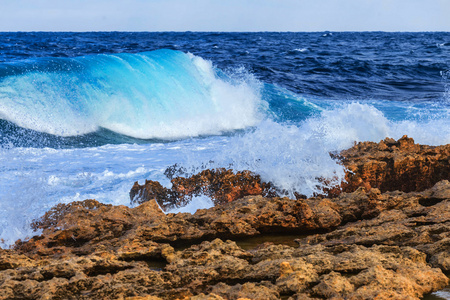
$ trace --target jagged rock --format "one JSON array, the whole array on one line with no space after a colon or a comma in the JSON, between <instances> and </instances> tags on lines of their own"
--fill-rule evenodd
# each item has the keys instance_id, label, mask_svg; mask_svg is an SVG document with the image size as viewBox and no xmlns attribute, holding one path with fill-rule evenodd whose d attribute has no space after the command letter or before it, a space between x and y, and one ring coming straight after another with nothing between
<instances>
[{"instance_id":1,"label":"jagged rock","mask_svg":"<svg viewBox=\"0 0 450 300\"><path fill-rule=\"evenodd\" d=\"M221 299L238 299L242 300L249 299L262 299L273 300L280 299L280 296L275 287L269 282L264 282L257 283L249 282L242 284L237 284L233 286L230 286L224 283L219 283L212 287L212 294L222 295L224 298Z\"/></svg>"},{"instance_id":2,"label":"jagged rock","mask_svg":"<svg viewBox=\"0 0 450 300\"><path fill-rule=\"evenodd\" d=\"M450 253L450 182L445 180L436 184L433 188L417 193L388 192L383 194L379 194L378 199L379 203L389 203L390 209L382 211L374 218L347 224L329 233L310 236L300 242L304 244L314 244L319 243L326 246L337 245L384 245L411 246L427 254L432 265L446 271L450 271L450 262L448 253ZM345 192L340 199L347 199Z\"/></svg>"},{"instance_id":3,"label":"jagged rock","mask_svg":"<svg viewBox=\"0 0 450 300\"><path fill-rule=\"evenodd\" d=\"M276 299L284 295L303 294L309 297L330 298L335 297L362 298L367 299L384 294L383 299L390 297L406 296L416 300L424 294L443 287L448 283L448 278L438 269L430 267L427 263L425 254L410 247L374 246L370 247L358 246L338 247L340 246L325 247L321 245L313 245L296 248L285 246L265 245L246 254L230 241L216 240L212 242L204 242L199 246L194 246L177 254L178 259L166 267L166 271L184 275L183 285L188 287L195 293L202 290L205 285L213 284L218 281L222 283L212 287L211 292L232 300L238 297L247 297L251 299L258 299L255 294L260 293L269 299L276 297ZM242 282L247 281L247 285L240 283L233 285L229 283L238 280ZM244 293L236 295L236 291L242 292L244 288L248 290ZM259 285L251 284L260 281Z\"/></svg>"},{"instance_id":4,"label":"jagged rock","mask_svg":"<svg viewBox=\"0 0 450 300\"><path fill-rule=\"evenodd\" d=\"M329 273L324 275L320 279L320 283L315 286L312 290L314 294L327 299L332 298L346 298L350 294L355 291L355 287L350 281L350 279L343 276L339 273L333 271Z\"/></svg>"},{"instance_id":5,"label":"jagged rock","mask_svg":"<svg viewBox=\"0 0 450 300\"><path fill-rule=\"evenodd\" d=\"M415 144L413 139L404 136L397 141L391 138L387 138L379 143L369 142L361 142L337 155L331 155L346 168L345 181L340 186L325 189L324 193L333 198L343 192L352 192L361 187L367 191L373 188L378 188L381 192L398 190L406 192L426 190L441 180L450 180L450 145L437 146L437 147ZM249 171L235 172L221 168L218 169L208 169L189 177L171 177L175 173L169 171L172 185L171 189L163 187L158 181L146 180L143 186L136 181L130 192L131 203L142 203L151 199L155 199L163 210L186 205L195 196L204 195L210 197L216 205L230 202L248 195L261 195L267 197L273 197L283 192L278 190L270 183L263 182L259 176ZM304 195L295 193L296 199L307 199Z\"/></svg>"},{"instance_id":6,"label":"jagged rock","mask_svg":"<svg viewBox=\"0 0 450 300\"><path fill-rule=\"evenodd\" d=\"M19 240L14 247L19 251L28 255L43 256L63 256L73 253L79 255L101 251L105 249L113 249L125 257L134 255L160 258L165 246L151 241L127 239L127 234L141 223L146 223L159 218L165 218L165 215L154 201L149 201L133 209L125 206L115 206L102 204L94 200L87 200L66 204L60 204L54 207L41 218L33 223L34 228L43 229L43 235L34 237L25 243Z\"/></svg>"},{"instance_id":7,"label":"jagged rock","mask_svg":"<svg viewBox=\"0 0 450 300\"><path fill-rule=\"evenodd\" d=\"M28 266L7 270L0 272L0 299L41 299L45 298L58 299L100 299L123 298L129 296L138 296L148 294L168 285L170 274L164 272L151 270L146 264L138 261L134 262L124 262L111 253L104 252L81 257L72 256L66 259L44 258L27 259ZM139 282L139 286L133 287L136 282Z\"/></svg>"},{"instance_id":8,"label":"jagged rock","mask_svg":"<svg viewBox=\"0 0 450 300\"><path fill-rule=\"evenodd\" d=\"M361 228L346 231L346 225L321 238L339 234L349 236L352 243L366 244L381 243L383 238L393 244L397 236L408 237L425 244L438 237L434 234L432 239L426 240L426 235L417 224L427 224L442 236L449 225L445 222L450 218L447 196L450 185L448 181L443 181L431 189L420 193L387 192L383 194L374 188L367 193L360 189L352 193L345 193L334 199L317 198L295 201L285 198L266 198L259 196L249 196L223 205L197 211L194 215L188 214L163 214L154 200L146 202L135 208L97 204L91 209L79 203L69 206L59 206L65 214L47 214L42 221L36 222L44 231L42 236L35 237L26 243L18 242L16 248L29 254L52 255L73 252L79 254L88 253L107 247L126 252L130 249L135 249L136 255L145 255L138 249L145 247L153 250L147 256L161 256L162 247L152 246L152 242L177 244L194 242L202 239L221 238L238 238L263 234L281 232L309 233L322 230L332 230L343 224L367 219L355 224L369 224L374 231L374 236L370 230ZM365 233L362 237L358 238L358 232ZM376 227L376 222L386 225ZM442 245L440 252L447 249ZM45 220L52 219L51 225ZM389 220L394 223L387 226ZM385 232L381 234L382 228Z\"/></svg>"},{"instance_id":9,"label":"jagged rock","mask_svg":"<svg viewBox=\"0 0 450 300\"><path fill-rule=\"evenodd\" d=\"M449 282L441 270L448 271L450 203L450 183L443 180L430 189L414 193L394 192L381 193L377 188L366 192L362 189L331 199L319 197L296 201L285 198L265 198L261 196L250 196L213 208L200 210L195 214L164 214L153 199L135 207L104 205L93 200L57 206L34 224L44 233L26 242L18 242L14 250L2 250L0 258L0 295L0 299L51 297L90 299L94 298L159 297L163 299L235 299L239 297L276 299L291 295L293 299L322 298L385 298L402 296L417 299L426 293L443 288ZM288 231L298 236L299 249L285 245L264 244L250 251L243 250L235 242L222 240L202 241L219 237L238 239L248 236ZM193 245L183 250L175 247ZM301 235L316 232L308 236ZM321 230L330 232L317 233Z\"/></svg>"},{"instance_id":10,"label":"jagged rock","mask_svg":"<svg viewBox=\"0 0 450 300\"><path fill-rule=\"evenodd\" d=\"M347 169L346 176L346 182L342 184L342 190L346 192L351 192L355 190L359 187L363 187L367 189L374 188L379 188L382 192L399 190L406 192L417 191L421 191L431 187L438 182L442 180L450 180L450 144L435 147L431 146L415 144L413 139L404 136L397 141L391 138L387 138L379 143L369 142L360 142L350 149L342 151L338 157ZM332 194L338 194L339 190L328 191Z\"/></svg>"},{"instance_id":11,"label":"jagged rock","mask_svg":"<svg viewBox=\"0 0 450 300\"><path fill-rule=\"evenodd\" d=\"M199 210L194 214L164 214L154 200L146 202L135 208L120 206L104 205L97 202L93 208L89 207L93 200L87 200L87 204L79 203L59 206L44 216L42 220L35 222L35 226L44 230L43 235L30 239L27 243L17 242L16 249L30 254L45 255L63 255L70 252L78 254L91 253L97 249L110 248L114 249L152 247L151 241L178 244L216 237L225 238L235 238L258 235L262 233L290 232L305 233L320 230L332 230L344 222L373 217L394 203L379 201L377 194L357 192L341 196L336 202L326 198L311 198L307 200L294 201L287 198L265 198L261 196L250 196L206 210ZM161 250L155 245L154 255L160 255ZM373 213L367 206L376 208ZM59 213L57 209L61 209L65 213Z\"/></svg>"},{"instance_id":12,"label":"jagged rock","mask_svg":"<svg viewBox=\"0 0 450 300\"><path fill-rule=\"evenodd\" d=\"M161 207L164 207L173 205L179 201L179 205L186 204L186 202L179 199L179 195L175 192L162 186L159 182L150 180L145 180L145 185L139 185L138 182L135 182L130 192L131 203L136 203L140 204L149 200L156 199Z\"/></svg>"},{"instance_id":13,"label":"jagged rock","mask_svg":"<svg viewBox=\"0 0 450 300\"><path fill-rule=\"evenodd\" d=\"M144 185L140 185L136 181L130 192L130 198L133 203L142 203L151 199L155 199L164 210L185 205L195 196L205 195L211 198L215 204L224 204L249 195L276 196L275 188L269 183L262 182L259 176L249 171L235 172L229 169L218 168L220 169L208 169L187 178L183 177L176 177L171 179L172 189L165 188L158 182L146 180Z\"/></svg>"},{"instance_id":14,"label":"jagged rock","mask_svg":"<svg viewBox=\"0 0 450 300\"><path fill-rule=\"evenodd\" d=\"M444 288L450 282L443 272L450 272L450 181L444 180L423 191L421 187L428 179L420 178L407 186L415 186L419 191L410 192L390 191L366 181L354 191L341 193L335 198L317 197L295 200L257 195L248 196L226 203L212 208L199 210L193 215L186 213L164 214L155 199L146 201L136 207L104 205L94 200L89 200L57 205L33 224L34 229L42 229L42 234L27 241L18 241L13 249L0 251L0 299L248 299L420 299L424 294ZM186 195L212 190L208 186L222 185L207 172L198 178L178 182L177 195L186 190ZM382 148L402 161L403 154L396 153L400 148L422 153L427 146L413 144L408 138L397 141L385 140L386 148ZM429 147L431 158L421 161L420 167L427 166L431 173L423 171L421 175L440 173L438 165L445 164L444 154L447 148ZM267 240L250 250L243 250L237 243L244 238L267 235ZM271 242L274 234L287 234L295 236L299 248ZM157 198L164 188L153 182L146 197ZM223 191L234 191L231 195L245 194L253 189L236 189L234 184L226 185ZM199 190L193 189L195 182L202 182ZM144 190L136 187L133 198ZM223 178L233 175L225 172Z\"/></svg>"}]
</instances>

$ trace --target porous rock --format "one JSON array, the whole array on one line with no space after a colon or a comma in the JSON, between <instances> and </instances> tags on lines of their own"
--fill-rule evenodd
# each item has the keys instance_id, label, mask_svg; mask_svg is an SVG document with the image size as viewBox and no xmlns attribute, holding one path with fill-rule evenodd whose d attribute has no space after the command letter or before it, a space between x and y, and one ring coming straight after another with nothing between
<instances>
[{"instance_id":1,"label":"porous rock","mask_svg":"<svg viewBox=\"0 0 450 300\"><path fill-rule=\"evenodd\" d=\"M341 187L344 192L351 192L355 190L359 187L363 187L367 189L374 188L378 188L381 192L398 190L406 192L417 191L421 191L432 187L433 185L442 180L450 180L450 144L439 146L432 146L416 144L413 139L406 136L404 136L397 141L391 138L386 138L378 143L370 142L360 142L350 149L342 151L337 158L340 160L347 170L346 175L346 180Z\"/></svg>"},{"instance_id":2,"label":"porous rock","mask_svg":"<svg viewBox=\"0 0 450 300\"><path fill-rule=\"evenodd\" d=\"M41 234L26 241L18 241L13 249L0 250L0 299L281 299L419 299L425 294L444 288L450 282L443 272L450 272L450 184L448 180L433 182L446 174L445 147L431 147L414 144L406 137L397 141L385 140L383 144L359 144L364 157L367 148L377 145L380 159L394 155L393 170L387 162L383 170L376 162L378 178L401 181L408 178L399 191L389 191L398 185L387 186L366 176L356 168L354 173L363 178L347 192L341 192L334 198L319 196L296 201L286 198L239 194L242 189L233 194L240 199L221 198L221 204L209 209L200 209L193 215L186 213L164 214L154 198L133 207L107 205L91 200L58 205L33 223L34 228L43 230ZM424 178L412 176L415 164L403 163L404 155L398 149L431 157L418 161ZM298 247L271 241L275 234L288 234L297 240ZM240 240L255 236L268 239L247 250L239 246ZM191 192L195 183L188 180L178 184ZM209 186L214 179L204 172L204 177L198 180ZM160 185L152 184L153 195L164 191ZM355 165L366 166L365 159ZM351 154L346 159L355 161ZM232 174L225 172L224 179ZM180 193L184 189L171 190ZM203 185L202 192L209 189Z\"/></svg>"},{"instance_id":3,"label":"porous rock","mask_svg":"<svg viewBox=\"0 0 450 300\"><path fill-rule=\"evenodd\" d=\"M57 206L34 225L42 229L44 233L25 242L18 242L14 250L2 250L0 264L0 294L6 299L15 297L36 298L42 297L92 299L133 297L138 300L153 297L165 299L256 299L260 297L275 299L289 296L293 299L353 298L358 299L407 297L418 300L424 294L443 288L449 283L443 272L448 270L450 203L449 199L450 183L443 180L430 189L420 192L382 192L374 188L367 192L362 189L331 199L319 197L296 201L285 198L265 198L261 196L251 196L195 213L163 214L154 199L135 207L104 205L93 200ZM251 250L244 250L235 243L246 236L260 236L287 231L298 238L299 248L281 244L265 243ZM82 240L76 243L70 237Z\"/></svg>"}]
</instances>

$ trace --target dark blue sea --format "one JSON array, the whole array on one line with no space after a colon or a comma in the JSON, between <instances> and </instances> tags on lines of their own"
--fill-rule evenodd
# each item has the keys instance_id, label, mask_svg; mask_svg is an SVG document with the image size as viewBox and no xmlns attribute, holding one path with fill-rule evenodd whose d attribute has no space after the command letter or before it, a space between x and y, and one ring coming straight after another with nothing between
<instances>
[{"instance_id":1,"label":"dark blue sea","mask_svg":"<svg viewBox=\"0 0 450 300\"><path fill-rule=\"evenodd\" d=\"M344 171L328 154L350 147L357 141L379 141L387 137L398 138L406 134L422 144L437 145L450 143L450 32L415 33L351 32L279 33L121 33L117 32L65 33L19 33L0 33L0 236L5 246L32 234L29 223L57 203L94 198L105 203L130 205L129 190L135 181L158 180L167 186L171 182L163 175L166 167L177 164L190 173L209 167L230 167L237 170L250 169L284 190L310 195L324 187L318 178L331 178L333 184L343 179ZM178 211L193 211L213 205L208 198L200 197Z\"/></svg>"}]
</instances>

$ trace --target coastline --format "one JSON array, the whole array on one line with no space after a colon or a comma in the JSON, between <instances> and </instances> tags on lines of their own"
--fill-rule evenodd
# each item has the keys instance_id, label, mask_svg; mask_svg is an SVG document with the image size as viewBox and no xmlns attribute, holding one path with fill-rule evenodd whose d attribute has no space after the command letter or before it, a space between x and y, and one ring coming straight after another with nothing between
<instances>
[{"instance_id":1,"label":"coastline","mask_svg":"<svg viewBox=\"0 0 450 300\"><path fill-rule=\"evenodd\" d=\"M163 200L157 201L162 192L152 193L144 186L136 188L147 196L138 207L112 206L89 200L58 205L33 225L43 230L42 234L24 242L18 241L13 249L0 251L0 299L23 298L70 298L87 299L110 298L145 299L281 299L326 299L330 298L387 299L406 297L419 300L423 295L442 289L449 284L450 254L450 145L434 147L415 144L411 138L404 137L396 141L388 138L378 143L360 143L336 156L347 168L347 182L338 187L324 191L324 195L308 198L298 195L297 200L275 197L264 189L260 179L244 181L244 188L233 184L226 194L236 196L221 198L213 208L199 210L193 215L187 213L165 214L159 209ZM239 246L252 238L261 238L245 249ZM180 191L189 190L184 181L174 199L180 199ZM196 187L204 178L200 177L189 184ZM223 193L225 187L220 183L216 190ZM274 236L290 235L276 241Z\"/></svg>"}]
</instances>

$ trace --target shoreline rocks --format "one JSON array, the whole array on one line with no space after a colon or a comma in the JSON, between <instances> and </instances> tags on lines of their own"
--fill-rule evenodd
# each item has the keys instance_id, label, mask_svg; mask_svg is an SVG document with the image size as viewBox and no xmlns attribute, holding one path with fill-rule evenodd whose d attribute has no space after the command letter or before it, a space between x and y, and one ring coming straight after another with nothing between
<instances>
[{"instance_id":1,"label":"shoreline rocks","mask_svg":"<svg viewBox=\"0 0 450 300\"><path fill-rule=\"evenodd\" d=\"M367 191L373 188L378 188L382 192L399 190L404 192L421 191L431 187L439 181L450 179L450 145L432 146L416 144L413 139L405 135L397 141L391 138L386 138L378 143L370 142L362 142L355 144L352 148L342 151L338 154L329 154L346 168L345 181L338 186L326 188L322 193L330 198L336 197L343 192L352 192L362 187ZM188 177L173 177L177 172L177 165L167 168L166 172L173 186L169 189L164 187L157 181L147 180L142 186L136 181L130 191L130 197L131 203L142 203L149 200L156 199L160 207L166 211L172 208L186 205L193 197L203 195L212 199L215 205L221 205L249 195L261 195L265 197L274 197L284 192L276 189L270 182L261 181L260 176L249 171L234 171L230 169L208 169ZM295 193L296 199L306 199L306 196Z\"/></svg>"},{"instance_id":2,"label":"shoreline rocks","mask_svg":"<svg viewBox=\"0 0 450 300\"><path fill-rule=\"evenodd\" d=\"M426 145L415 144L413 139L409 138L405 135L397 141L391 138L386 138L378 143L370 142L362 142L347 150L342 151L338 157L347 170L346 175L346 181L341 186L343 192L351 192L355 190L359 187L363 187L368 190L371 188L378 188L382 192L399 190L405 192L422 191L433 186L440 180L450 180L450 144L435 147Z\"/></svg>"},{"instance_id":3,"label":"shoreline rocks","mask_svg":"<svg viewBox=\"0 0 450 300\"><path fill-rule=\"evenodd\" d=\"M248 196L224 205L198 211L193 215L186 213L164 214L153 199L134 208L101 204L93 200L61 205L56 215L52 210L36 226L43 229L43 234L26 242L18 242L14 250L7 250L1 255L0 294L25 288L34 296L53 291L58 286L64 286L65 298L115 298L150 295L164 299L212 299L246 297L250 299L279 299L284 296L293 299L326 299L334 297L345 297L359 299L409 297L416 300L424 294L444 288L449 282L443 271L449 272L450 234L450 181L441 181L432 188L421 192L393 192L381 193L376 188L366 192L361 188L352 193L344 193L333 199L318 197L299 201L282 198L265 198L261 196ZM297 236L298 247L271 243L270 239L250 250L244 250L235 243L244 237L261 236L278 231Z\"/></svg>"},{"instance_id":4,"label":"shoreline rocks","mask_svg":"<svg viewBox=\"0 0 450 300\"><path fill-rule=\"evenodd\" d=\"M273 196L271 186L261 182L259 177L249 172L235 172L223 169L204 172L193 178L175 179L175 188L164 190L154 182L140 186L134 186L133 199L166 195L185 195L174 202L163 202L167 205L178 205L199 191L209 195L219 204L212 208L199 210L195 213L164 214L160 208L160 201L150 199L133 208L101 204L94 199L57 205L33 224L33 228L42 230L42 234L27 241L17 241L13 249L0 249L0 299L259 299L419 299L425 294L442 289L449 284L450 264L450 185L448 179L449 145L438 147L420 146L405 137L392 143L387 139L379 143L361 143L341 153L344 162L353 173L349 173L348 190L331 193L334 197L319 196L295 200ZM298 244L274 242L273 235L287 235ZM239 246L241 242L258 237L259 242L246 249ZM400 187L406 190L389 191L404 179L409 179Z\"/></svg>"}]
</instances>

